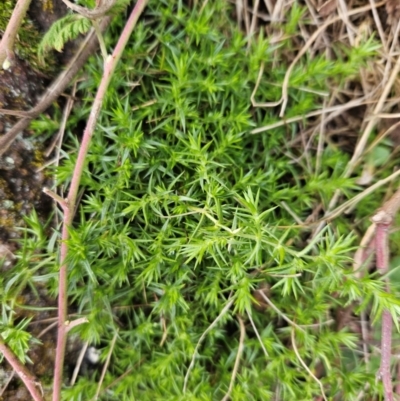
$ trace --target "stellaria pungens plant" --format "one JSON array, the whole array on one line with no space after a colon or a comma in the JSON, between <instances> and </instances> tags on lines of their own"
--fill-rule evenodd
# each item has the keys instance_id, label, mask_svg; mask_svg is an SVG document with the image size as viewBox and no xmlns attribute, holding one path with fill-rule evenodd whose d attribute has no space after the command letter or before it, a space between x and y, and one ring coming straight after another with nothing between
<instances>
[{"instance_id":1,"label":"stellaria pungens plant","mask_svg":"<svg viewBox=\"0 0 400 401\"><path fill-rule=\"evenodd\" d=\"M375 318L387 307L395 317L399 311L399 300L385 292L380 278L366 274L361 280L352 270L351 256L356 244L345 218L341 218L307 244L311 231L295 222L306 218L317 202L327 203L338 188L349 197L358 189L354 179L341 177L350 157L333 143L325 148L318 174L307 164L293 161L297 152L288 145L298 134L298 125L283 126L259 135L249 135L251 129L278 121L275 110L250 107L250 99L262 62L265 71L256 95L260 101L277 101L288 65L274 61L275 56L294 49L291 38L304 9L295 6L283 28L289 37L274 45L261 34L249 43L230 18L230 6L225 0L219 0L189 9L179 1L173 7L166 1L152 2L132 37L108 91L81 182L85 192L68 244L68 294L78 313L90 321L73 329L82 339L101 346L103 360L109 352L113 336L117 333L112 362L105 377L103 398L109 400L200 400L221 399L231 390L231 400L253 399L310 400L324 393L331 399L352 400L363 389L377 395L382 390L375 383L374 371L367 371L359 354L360 337L347 328L336 330L333 324L333 311L357 303L356 313L368 309L372 300ZM346 53L339 47L334 62L323 55L302 59L291 73L287 117L310 113L321 105L320 93L327 90L327 81L339 85L357 72L376 51L377 43L372 38ZM82 105L68 121L69 137L64 164L57 169L57 181L68 186L75 160L77 123L91 110L91 96L99 85L102 59L93 57L85 72L87 79L80 84ZM17 293L14 281L17 274L32 264L26 255L39 248L44 254L43 271L29 277L26 283L35 288L35 281L45 281L51 293L57 295L57 266L50 263L57 251L55 235L49 244L29 242L15 269L6 276L8 306ZM96 391L96 383L83 376L74 388L64 388L64 400L92 399ZM105 38L107 47L112 45L114 28ZM236 375L232 375L239 348L241 353ZM367 208L357 211L369 215ZM317 162L314 153L311 166Z\"/></svg>"}]
</instances>

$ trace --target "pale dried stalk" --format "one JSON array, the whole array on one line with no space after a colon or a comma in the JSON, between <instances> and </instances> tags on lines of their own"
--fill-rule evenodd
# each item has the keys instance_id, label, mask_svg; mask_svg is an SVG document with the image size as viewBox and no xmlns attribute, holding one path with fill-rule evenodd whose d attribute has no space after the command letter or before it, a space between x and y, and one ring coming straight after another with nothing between
<instances>
[{"instance_id":1,"label":"pale dried stalk","mask_svg":"<svg viewBox=\"0 0 400 401\"><path fill-rule=\"evenodd\" d=\"M306 364L301 357L298 351L295 340L295 332L293 328L292 327L291 334L291 338L293 349L299 361L304 368L307 372L318 384L321 390L322 396L325 401L328 401L326 396L324 390L322 382L318 379Z\"/></svg>"},{"instance_id":2,"label":"pale dried stalk","mask_svg":"<svg viewBox=\"0 0 400 401\"><path fill-rule=\"evenodd\" d=\"M233 297L229 301L221 311L220 313L214 320L207 328L203 333L198 341L196 346L188 369L184 379L183 393L186 393L187 386L191 371L193 368L195 363L195 359L197 355L199 349L204 339L211 330L216 326L218 322L228 311L232 305L234 301Z\"/></svg>"},{"instance_id":3,"label":"pale dried stalk","mask_svg":"<svg viewBox=\"0 0 400 401\"><path fill-rule=\"evenodd\" d=\"M238 319L240 326L240 336L238 349L232 374L228 391L222 399L221 401L228 401L233 390L234 383L236 378L239 367L240 359L242 355L244 347L245 331L245 327L243 321L239 316Z\"/></svg>"},{"instance_id":4,"label":"pale dried stalk","mask_svg":"<svg viewBox=\"0 0 400 401\"><path fill-rule=\"evenodd\" d=\"M102 371L101 375L94 398L96 400L98 399L100 394L101 388L102 385L110 362L112 353L117 339L118 333L115 333L110 346L110 350L109 351L104 365Z\"/></svg>"},{"instance_id":5,"label":"pale dried stalk","mask_svg":"<svg viewBox=\"0 0 400 401\"><path fill-rule=\"evenodd\" d=\"M296 64L307 51L313 43L328 26L336 22L341 20L341 17L335 17L328 20L315 31L307 41L300 51L299 51L287 70L282 84L282 92L281 97L278 101L274 102L269 102L263 103L263 107L275 107L281 104L281 110L279 116L282 117L284 116L288 100L288 90L290 77L293 70ZM351 10L347 14L347 16L355 15L359 13L367 11L371 9L371 5L366 6ZM385 2L381 2L375 5L375 7L379 7L385 4ZM262 131L253 130L252 133L257 133ZM254 96L254 90L253 93Z\"/></svg>"}]
</instances>

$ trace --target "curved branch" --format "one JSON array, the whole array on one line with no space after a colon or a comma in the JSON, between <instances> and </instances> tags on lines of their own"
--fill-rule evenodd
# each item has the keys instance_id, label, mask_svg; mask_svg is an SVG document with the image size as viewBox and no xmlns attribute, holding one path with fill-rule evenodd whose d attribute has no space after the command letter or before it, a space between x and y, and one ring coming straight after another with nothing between
<instances>
[{"instance_id":1,"label":"curved branch","mask_svg":"<svg viewBox=\"0 0 400 401\"><path fill-rule=\"evenodd\" d=\"M74 57L69 63L66 68L41 97L41 99L37 105L27 112L29 114L19 121L4 135L0 137L0 156L2 156L8 149L20 132L26 129L32 120L49 108L52 104L62 93L71 82L86 62L90 55L94 52L98 45L98 39L93 31L87 35L80 48ZM100 26L103 31L109 24L111 20L110 16L103 19Z\"/></svg>"},{"instance_id":2,"label":"curved branch","mask_svg":"<svg viewBox=\"0 0 400 401\"><path fill-rule=\"evenodd\" d=\"M4 34L0 43L0 64L4 69L8 69L5 63L7 59L10 63L14 54L13 47L14 49L14 43L23 20L29 7L31 0L18 0Z\"/></svg>"}]
</instances>

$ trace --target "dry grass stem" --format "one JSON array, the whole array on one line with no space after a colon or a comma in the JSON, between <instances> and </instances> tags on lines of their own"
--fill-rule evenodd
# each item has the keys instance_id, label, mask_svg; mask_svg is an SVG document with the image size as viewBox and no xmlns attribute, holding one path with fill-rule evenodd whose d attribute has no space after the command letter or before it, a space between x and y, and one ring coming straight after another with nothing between
<instances>
[{"instance_id":1,"label":"dry grass stem","mask_svg":"<svg viewBox=\"0 0 400 401\"><path fill-rule=\"evenodd\" d=\"M102 384L104 380L105 376L106 373L111 360L111 356L113 352L118 335L117 331L114 335L110 345L110 348L104 365L102 371L101 375L94 398L96 401L99 397L100 393Z\"/></svg>"},{"instance_id":2,"label":"dry grass stem","mask_svg":"<svg viewBox=\"0 0 400 401\"><path fill-rule=\"evenodd\" d=\"M217 324L228 311L234 303L234 299L231 298L229 301L221 311L214 321L211 323L203 333L199 339L196 346L184 380L183 393L186 393L188 381L190 376L191 371L194 367L195 359L198 353L198 351L203 341L207 335Z\"/></svg>"},{"instance_id":3,"label":"dry grass stem","mask_svg":"<svg viewBox=\"0 0 400 401\"><path fill-rule=\"evenodd\" d=\"M251 23L249 31L249 36L250 38L253 37L256 30L257 18L260 0L255 0L252 13ZM249 47L251 43L251 42L249 39L248 44Z\"/></svg>"},{"instance_id":4,"label":"dry grass stem","mask_svg":"<svg viewBox=\"0 0 400 401\"><path fill-rule=\"evenodd\" d=\"M59 130L57 134L54 137L51 143L45 153L45 157L49 157L55 147L57 146L57 153L56 157L57 161L56 165L58 165L60 156L61 146L63 139L68 119L75 101L75 98L77 86L77 81L75 81L72 89L71 94L68 98L66 104L64 108L62 117Z\"/></svg>"},{"instance_id":5,"label":"dry grass stem","mask_svg":"<svg viewBox=\"0 0 400 401\"><path fill-rule=\"evenodd\" d=\"M334 23L341 20L341 17L335 17L327 20L324 24L317 28L315 32L309 38L291 63L286 72L282 85L282 93L281 97L278 101L274 102L268 102L262 103L264 107L275 107L281 104L281 110L279 116L282 117L284 116L288 100L288 89L290 77L294 67L324 30L329 26ZM358 14L367 11L371 9L371 5L352 10L347 12L347 17L349 16ZM263 66L260 70L259 79L256 81L259 83L262 73ZM381 6L385 3L382 2L375 5L376 7ZM253 91L252 98L252 104L254 100L255 91ZM264 132L263 131L253 132L257 130L253 130L252 133ZM274 14L271 19L274 20ZM277 8L279 0L275 8ZM274 12L275 15L275 9Z\"/></svg>"},{"instance_id":6,"label":"dry grass stem","mask_svg":"<svg viewBox=\"0 0 400 401\"><path fill-rule=\"evenodd\" d=\"M245 331L245 327L242 319L238 316L237 318L239 322L240 330L240 336L238 349L232 374L229 386L228 391L222 399L221 401L228 401L233 390L234 383L236 378L239 367L240 361L240 359L242 355L244 347Z\"/></svg>"},{"instance_id":7,"label":"dry grass stem","mask_svg":"<svg viewBox=\"0 0 400 401\"><path fill-rule=\"evenodd\" d=\"M346 171L344 175L346 177L350 176L354 170L364 150L368 140L372 131L375 127L378 120L377 118L372 117L369 121L354 151L352 158L347 166ZM399 56L394 67L393 68L388 81L373 111L373 115L377 115L381 112L384 105L396 79L400 70L400 56Z\"/></svg>"},{"instance_id":8,"label":"dry grass stem","mask_svg":"<svg viewBox=\"0 0 400 401\"><path fill-rule=\"evenodd\" d=\"M74 369L73 374L70 381L70 385L73 386L75 383L79 373L85 354L89 345L89 343L87 342L85 342L81 349Z\"/></svg>"},{"instance_id":9,"label":"dry grass stem","mask_svg":"<svg viewBox=\"0 0 400 401\"><path fill-rule=\"evenodd\" d=\"M249 319L255 333L262 349L267 359L268 357L269 359L269 355L262 341L262 339L254 322L251 316L251 312L247 312L247 315Z\"/></svg>"},{"instance_id":10,"label":"dry grass stem","mask_svg":"<svg viewBox=\"0 0 400 401\"><path fill-rule=\"evenodd\" d=\"M304 332L304 329L298 325L284 314L280 309L275 306L269 298L265 295L264 291L260 290L258 292L270 307L281 317L288 323L295 328L303 332Z\"/></svg>"},{"instance_id":11,"label":"dry grass stem","mask_svg":"<svg viewBox=\"0 0 400 401\"><path fill-rule=\"evenodd\" d=\"M384 185L387 184L400 175L400 169L384 179L380 180L371 186L338 207L324 217L323 221L331 220L335 218L351 207L353 207L360 201L367 196L373 193L375 190Z\"/></svg>"},{"instance_id":12,"label":"dry grass stem","mask_svg":"<svg viewBox=\"0 0 400 401\"><path fill-rule=\"evenodd\" d=\"M298 351L295 340L295 332L293 328L291 331L291 338L293 349L300 363L311 377L316 381L319 386L321 390L322 396L325 401L328 401L324 391L323 385L321 382L314 374L306 364L301 357Z\"/></svg>"},{"instance_id":13,"label":"dry grass stem","mask_svg":"<svg viewBox=\"0 0 400 401\"><path fill-rule=\"evenodd\" d=\"M371 9L376 27L378 31L381 42L385 53L388 53L388 46L386 40L385 35L380 18L378 12L377 13L377 8L374 0L369 0L371 7Z\"/></svg>"}]
</instances>

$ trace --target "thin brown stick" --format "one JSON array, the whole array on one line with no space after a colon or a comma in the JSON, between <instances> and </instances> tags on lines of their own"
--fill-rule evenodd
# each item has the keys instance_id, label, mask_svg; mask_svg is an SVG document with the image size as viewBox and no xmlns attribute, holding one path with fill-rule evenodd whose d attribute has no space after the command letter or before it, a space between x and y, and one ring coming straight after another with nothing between
<instances>
[{"instance_id":1,"label":"thin brown stick","mask_svg":"<svg viewBox=\"0 0 400 401\"><path fill-rule=\"evenodd\" d=\"M66 331L68 332L75 327L81 324L87 323L90 321L86 318L88 317L80 317L82 318L78 318L72 321L69 321L65 323L66 327Z\"/></svg>"},{"instance_id":2,"label":"thin brown stick","mask_svg":"<svg viewBox=\"0 0 400 401\"><path fill-rule=\"evenodd\" d=\"M68 207L68 204L66 200L61 197L57 194L53 192L53 191L46 187L44 187L43 190L44 193L52 198L55 202L59 204L61 208L65 211Z\"/></svg>"},{"instance_id":3,"label":"thin brown stick","mask_svg":"<svg viewBox=\"0 0 400 401\"><path fill-rule=\"evenodd\" d=\"M9 22L0 43L0 65L5 69L11 65L12 60L14 56L14 44L18 34L18 31L29 7L31 0L18 0L16 4Z\"/></svg>"},{"instance_id":4,"label":"thin brown stick","mask_svg":"<svg viewBox=\"0 0 400 401\"><path fill-rule=\"evenodd\" d=\"M336 208L330 212L326 212L325 216L319 221L319 225L316 231L318 233L321 227L324 227L327 221L335 218L342 214L342 213L362 200L362 199L371 194L377 189L382 186L388 183L398 176L400 175L400 170L397 170L389 176L381 180L380 180L363 191ZM331 210L329 207L327 211Z\"/></svg>"},{"instance_id":5,"label":"thin brown stick","mask_svg":"<svg viewBox=\"0 0 400 401\"><path fill-rule=\"evenodd\" d=\"M78 195L80 181L83 171L88 150L97 122L106 92L116 67L122 55L123 51L138 20L148 1L149 0L138 0L132 12L116 45L112 55L108 56L105 62L103 75L84 131L82 140L73 174L70 187L66 201L67 207L64 211L60 257L61 264L59 274L58 314L58 331L53 390L53 401L60 401L61 392L67 332L67 328L66 324L68 311L68 305L67 301L68 297L67 291L68 283L66 258L68 253L69 228L71 226Z\"/></svg>"},{"instance_id":6,"label":"thin brown stick","mask_svg":"<svg viewBox=\"0 0 400 401\"><path fill-rule=\"evenodd\" d=\"M387 274L389 266L389 251L388 247L389 235L389 229L400 206L400 187L396 192L377 212L371 219L376 226L375 236L376 266L380 273ZM393 321L389 310L385 309L382 314L381 354L381 362L379 371L379 375L384 387L385 401L393 401L393 387L390 368L390 364L392 351L392 331ZM385 278L386 292L390 292L388 276Z\"/></svg>"},{"instance_id":7,"label":"thin brown stick","mask_svg":"<svg viewBox=\"0 0 400 401\"><path fill-rule=\"evenodd\" d=\"M161 323L163 331L163 333L159 346L162 347L167 339L168 333L167 325L166 324L166 320L164 315L161 315Z\"/></svg>"},{"instance_id":8,"label":"thin brown stick","mask_svg":"<svg viewBox=\"0 0 400 401\"><path fill-rule=\"evenodd\" d=\"M388 47L385 35L380 19L379 15L376 9L375 2L374 0L369 0L371 7L372 14L376 25L383 48L386 54L388 51Z\"/></svg>"},{"instance_id":9,"label":"thin brown stick","mask_svg":"<svg viewBox=\"0 0 400 401\"><path fill-rule=\"evenodd\" d=\"M249 36L250 25L250 21L248 7L249 6L247 2L247 1L242 0L243 18L245 28L246 36Z\"/></svg>"},{"instance_id":10,"label":"thin brown stick","mask_svg":"<svg viewBox=\"0 0 400 401\"><path fill-rule=\"evenodd\" d=\"M70 114L74 104L77 87L77 81L75 81L71 92L70 96L68 96L66 104L64 108L62 117L59 130L46 150L45 153L46 159L50 156L54 148L57 146L57 153L56 157L57 161L57 166L59 160L60 154L60 150L66 127L68 120Z\"/></svg>"},{"instance_id":11,"label":"thin brown stick","mask_svg":"<svg viewBox=\"0 0 400 401\"><path fill-rule=\"evenodd\" d=\"M8 362L20 377L23 382L27 388L34 400L35 401L45 401L42 393L41 385L32 374L25 365L22 364L11 349L7 346L0 335L0 351L4 356ZM40 387L41 391L38 391Z\"/></svg>"},{"instance_id":12,"label":"thin brown stick","mask_svg":"<svg viewBox=\"0 0 400 401\"><path fill-rule=\"evenodd\" d=\"M250 46L251 42L250 37L251 39L254 35L256 28L257 17L259 5L259 0L255 0L253 8L253 10L250 28L249 31L249 37L248 46Z\"/></svg>"},{"instance_id":13,"label":"thin brown stick","mask_svg":"<svg viewBox=\"0 0 400 401\"><path fill-rule=\"evenodd\" d=\"M391 133L397 129L400 125L400 121L394 124L384 132L374 139L372 143L370 145L365 151L365 155L366 154L370 152L374 149L375 149L378 144Z\"/></svg>"},{"instance_id":14,"label":"thin brown stick","mask_svg":"<svg viewBox=\"0 0 400 401\"><path fill-rule=\"evenodd\" d=\"M243 8L243 6L241 0L237 0L235 1L236 9L236 14L238 27L242 26L241 25L241 16Z\"/></svg>"},{"instance_id":15,"label":"thin brown stick","mask_svg":"<svg viewBox=\"0 0 400 401\"><path fill-rule=\"evenodd\" d=\"M360 318L360 323L362 339L363 355L366 368L367 371L369 371L370 357L369 358L368 345L368 327L367 323L366 312L365 311L361 311Z\"/></svg>"},{"instance_id":16,"label":"thin brown stick","mask_svg":"<svg viewBox=\"0 0 400 401\"><path fill-rule=\"evenodd\" d=\"M134 365L134 366L130 368L117 378L114 380L103 389L103 393L114 386L122 380L127 376L141 364L145 359L143 358L138 362ZM90 401L95 401L95 400L94 396Z\"/></svg>"},{"instance_id":17,"label":"thin brown stick","mask_svg":"<svg viewBox=\"0 0 400 401\"><path fill-rule=\"evenodd\" d=\"M261 133L295 122L304 120L313 117L324 115L327 113L333 113L325 118L325 123L326 123L336 116L343 112L344 110L357 107L364 104L369 96L369 95L362 98L352 100L345 104L328 107L324 109L320 109L316 110L304 115L300 115L292 117L287 119L283 119L274 123L261 127L251 130L249 134L257 134ZM259 105L266 105L266 103L253 103L253 107L262 107ZM279 105L279 102L276 102L276 105Z\"/></svg>"},{"instance_id":18,"label":"thin brown stick","mask_svg":"<svg viewBox=\"0 0 400 401\"><path fill-rule=\"evenodd\" d=\"M362 272L360 271L366 261L367 261L368 257L366 257L366 252L372 241L375 235L375 224L371 224L365 233L362 239L354 256L353 261L353 271L357 278L362 278Z\"/></svg>"},{"instance_id":19,"label":"thin brown stick","mask_svg":"<svg viewBox=\"0 0 400 401\"><path fill-rule=\"evenodd\" d=\"M344 0L338 0L338 6L337 8L339 12L339 14L343 21L347 31L349 40L351 46L354 46L355 42L355 38L354 34L355 30L350 21L346 3Z\"/></svg>"},{"instance_id":20,"label":"thin brown stick","mask_svg":"<svg viewBox=\"0 0 400 401\"><path fill-rule=\"evenodd\" d=\"M321 115L320 133L318 139L315 170L315 176L318 176L321 168L322 162L323 149L325 141L326 125L325 116L326 118L326 112L323 112L322 117ZM326 100L324 100L323 111L325 110L326 106Z\"/></svg>"},{"instance_id":21,"label":"thin brown stick","mask_svg":"<svg viewBox=\"0 0 400 401\"><path fill-rule=\"evenodd\" d=\"M275 3L274 9L272 14L271 17L271 23L277 22L281 21L281 16L284 12L284 6L285 0L277 0Z\"/></svg>"},{"instance_id":22,"label":"thin brown stick","mask_svg":"<svg viewBox=\"0 0 400 401\"><path fill-rule=\"evenodd\" d=\"M271 0L264 0L264 3L267 9L269 14L272 15L273 9L272 3Z\"/></svg>"},{"instance_id":23,"label":"thin brown stick","mask_svg":"<svg viewBox=\"0 0 400 401\"><path fill-rule=\"evenodd\" d=\"M55 327L57 326L57 321L55 321L49 325L40 332L37 336L38 340L39 339L44 336L47 332L51 330ZM52 318L48 320L53 320L57 318Z\"/></svg>"},{"instance_id":24,"label":"thin brown stick","mask_svg":"<svg viewBox=\"0 0 400 401\"><path fill-rule=\"evenodd\" d=\"M0 156L2 156L8 149L20 132L21 132L27 128L32 120L49 108L52 104L62 93L71 82L86 62L90 55L94 52L98 45L98 40L93 30L88 34L77 52L66 68L47 90L42 96L38 104L30 110L28 111L29 116L23 118L17 123L4 135L0 137ZM111 21L110 17L105 17L101 23L101 29L104 31Z\"/></svg>"},{"instance_id":25,"label":"thin brown stick","mask_svg":"<svg viewBox=\"0 0 400 401\"><path fill-rule=\"evenodd\" d=\"M14 110L4 109L0 108L0 114L9 115L20 117L30 117L31 115L29 111L24 111Z\"/></svg>"}]
</instances>

